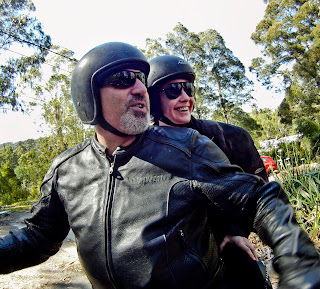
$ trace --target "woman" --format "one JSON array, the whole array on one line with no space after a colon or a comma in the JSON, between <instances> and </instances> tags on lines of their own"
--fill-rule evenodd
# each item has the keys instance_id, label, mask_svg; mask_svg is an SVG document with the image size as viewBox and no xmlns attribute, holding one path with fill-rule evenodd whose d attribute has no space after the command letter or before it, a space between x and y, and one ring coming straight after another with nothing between
<instances>
[{"instance_id":1,"label":"woman","mask_svg":"<svg viewBox=\"0 0 320 289\"><path fill-rule=\"evenodd\" d=\"M151 113L154 118L154 124L166 126L187 127L198 130L202 134L210 138L227 156L232 164L240 166L245 172L258 175L267 181L267 175L259 154L249 133L245 130L239 127L223 123L207 120L200 120L195 118L191 115L195 100L195 90L194 86L195 74L191 66L184 60L175 56L167 55L154 58L150 62L150 71L148 79L148 89L150 97ZM239 229L231 226L228 231L230 234L226 235L220 245L223 259L226 265L226 279L231 281L230 288L253 288L257 289L262 288L271 288L271 285L261 273L257 263L258 259L252 245Z\"/></svg>"}]
</instances>

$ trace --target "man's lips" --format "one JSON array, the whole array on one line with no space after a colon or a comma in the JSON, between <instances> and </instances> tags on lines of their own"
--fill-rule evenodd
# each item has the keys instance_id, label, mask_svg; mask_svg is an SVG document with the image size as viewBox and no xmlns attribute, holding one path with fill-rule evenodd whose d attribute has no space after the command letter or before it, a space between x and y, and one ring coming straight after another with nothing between
<instances>
[{"instance_id":1,"label":"man's lips","mask_svg":"<svg viewBox=\"0 0 320 289\"><path fill-rule=\"evenodd\" d=\"M130 104L130 107L135 109L136 110L141 110L145 111L146 109L146 103L144 102L134 102Z\"/></svg>"}]
</instances>

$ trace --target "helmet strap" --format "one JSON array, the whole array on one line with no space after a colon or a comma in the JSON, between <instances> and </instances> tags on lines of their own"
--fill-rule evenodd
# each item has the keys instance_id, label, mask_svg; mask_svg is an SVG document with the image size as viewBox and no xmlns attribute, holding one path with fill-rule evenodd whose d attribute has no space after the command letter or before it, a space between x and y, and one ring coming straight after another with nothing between
<instances>
[{"instance_id":1,"label":"helmet strap","mask_svg":"<svg viewBox=\"0 0 320 289\"><path fill-rule=\"evenodd\" d=\"M162 122L167 124L171 126L180 127L189 127L189 124L191 123L181 124L177 124L173 123L173 122L163 115L162 115L159 120L159 121L163 121Z\"/></svg>"},{"instance_id":2,"label":"helmet strap","mask_svg":"<svg viewBox=\"0 0 320 289\"><path fill-rule=\"evenodd\" d=\"M130 135L121 132L109 124L104 118L105 117L100 117L98 123L98 125L102 127L104 129L109 131L114 134L118 136L123 137L129 136Z\"/></svg>"}]
</instances>

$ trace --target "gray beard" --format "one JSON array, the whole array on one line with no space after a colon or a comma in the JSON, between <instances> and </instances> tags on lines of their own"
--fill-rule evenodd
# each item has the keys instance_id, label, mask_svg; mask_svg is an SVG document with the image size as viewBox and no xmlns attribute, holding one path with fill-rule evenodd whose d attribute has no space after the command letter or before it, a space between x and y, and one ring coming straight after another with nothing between
<instances>
[{"instance_id":1,"label":"gray beard","mask_svg":"<svg viewBox=\"0 0 320 289\"><path fill-rule=\"evenodd\" d=\"M150 115L148 111L147 114L143 113L136 113L129 110L128 110L124 112L124 113L121 117L119 130L124 133L130 135L136 135L142 133L147 130L148 127L150 123Z\"/></svg>"}]
</instances>

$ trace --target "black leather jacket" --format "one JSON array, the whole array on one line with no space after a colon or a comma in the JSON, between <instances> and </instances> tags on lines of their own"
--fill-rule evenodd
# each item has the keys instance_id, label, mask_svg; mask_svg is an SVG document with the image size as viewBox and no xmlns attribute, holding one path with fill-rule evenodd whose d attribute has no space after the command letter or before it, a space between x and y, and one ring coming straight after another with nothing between
<instances>
[{"instance_id":1,"label":"black leather jacket","mask_svg":"<svg viewBox=\"0 0 320 289\"><path fill-rule=\"evenodd\" d=\"M249 232L255 228L268 244L275 248L279 242L268 234L270 226L278 226L274 214L279 208L288 207L286 198L278 200L281 204L274 207L274 196L281 194L279 185L270 183L263 186L263 181L255 176L234 172L239 171L238 167L230 165L225 155L210 141L193 130L157 127L152 127L127 148L120 148L111 156L107 156L104 148L93 138L62 154L54 161L43 182L41 189L41 198L32 208L33 215L27 222L27 227L12 233L0 241L0 261L0 269L2 273L9 272L42 262L58 250L70 227L75 234L79 256L89 279L94 288L207 288L214 285L219 276L221 265L219 261L215 236L220 224L231 222L236 223ZM288 235L280 237L286 240L286 257L301 252L315 269L311 285L320 280L319 271L318 256L304 232L296 225L288 229L284 221L279 226ZM298 276L298 286L293 288L320 288L318 287L301 287L302 282L309 276ZM281 252L277 252L281 270L286 270L287 264L281 264Z\"/></svg>"},{"instance_id":2,"label":"black leather jacket","mask_svg":"<svg viewBox=\"0 0 320 289\"><path fill-rule=\"evenodd\" d=\"M231 164L235 164L241 167L244 172L257 175L268 181L266 170L250 134L244 129L240 127L229 124L207 120L196 119L192 116L188 127L192 128L211 139L227 156Z\"/></svg>"}]
</instances>

